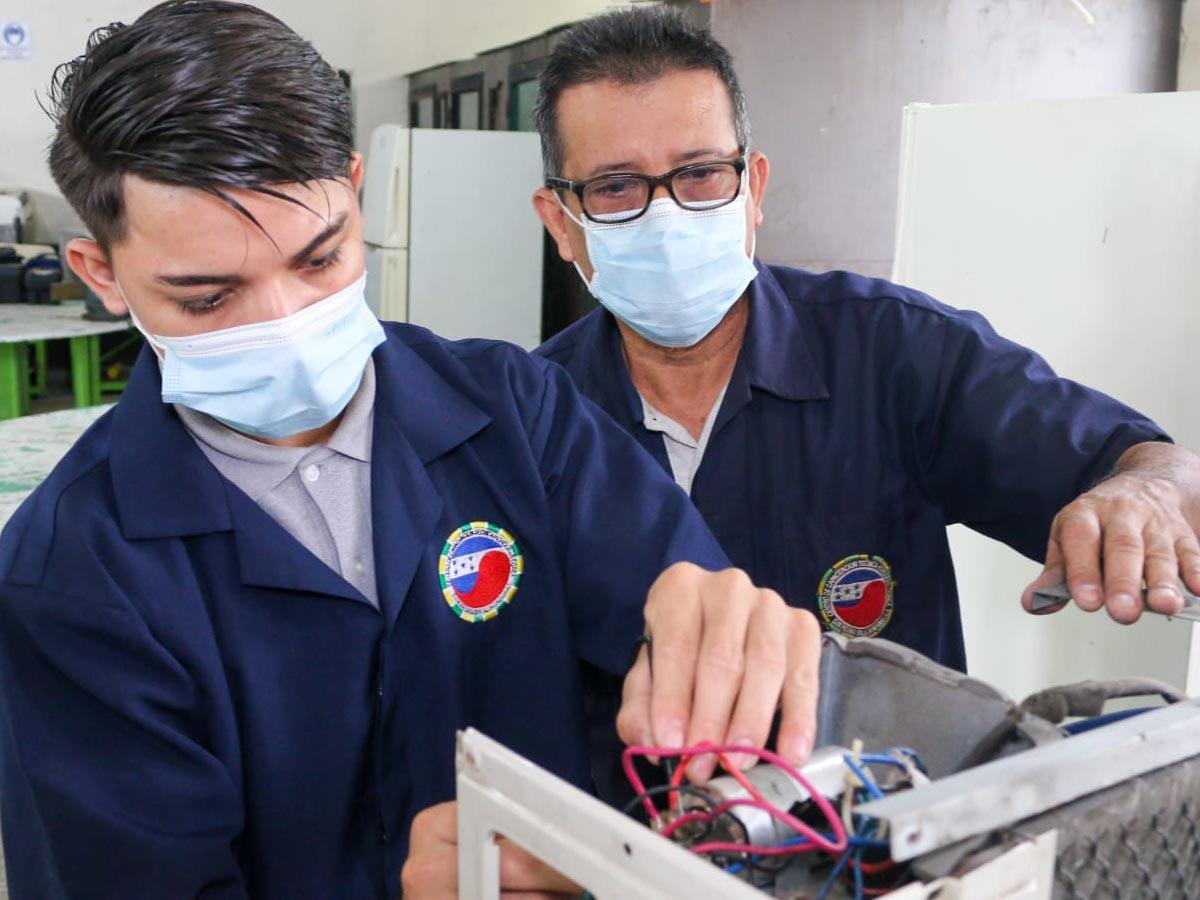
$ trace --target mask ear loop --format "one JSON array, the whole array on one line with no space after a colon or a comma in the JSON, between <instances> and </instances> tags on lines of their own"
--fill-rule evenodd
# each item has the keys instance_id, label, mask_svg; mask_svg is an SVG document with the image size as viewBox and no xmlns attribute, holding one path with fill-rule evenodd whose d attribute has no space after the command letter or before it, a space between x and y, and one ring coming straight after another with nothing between
<instances>
[{"instance_id":1,"label":"mask ear loop","mask_svg":"<svg viewBox=\"0 0 1200 900\"><path fill-rule=\"evenodd\" d=\"M586 221L575 216L575 215L563 201L559 193L555 190L555 197L563 212L570 220L586 232L588 228Z\"/></svg>"},{"instance_id":2,"label":"mask ear loop","mask_svg":"<svg viewBox=\"0 0 1200 900\"><path fill-rule=\"evenodd\" d=\"M588 229L587 224L582 220L576 217L566 205L557 191L555 191L555 197L563 212L566 217L580 227L585 232L585 241ZM588 291L594 295L592 288L592 282L595 278L595 270L591 281L585 276L577 260L573 259L572 264Z\"/></svg>"},{"instance_id":3,"label":"mask ear loop","mask_svg":"<svg viewBox=\"0 0 1200 900\"><path fill-rule=\"evenodd\" d=\"M114 276L114 283L127 307L132 323L141 334L160 360L165 360L166 347L151 333L146 329L138 318L119 281Z\"/></svg>"},{"instance_id":4,"label":"mask ear loop","mask_svg":"<svg viewBox=\"0 0 1200 900\"><path fill-rule=\"evenodd\" d=\"M757 228L747 223L747 229L750 230L751 244L749 254L749 258L753 264L756 256ZM743 190L745 190L747 203L752 199L750 193L750 185L749 168L748 167L743 171L742 178L744 183ZM749 160L749 149L747 149L745 158Z\"/></svg>"}]
</instances>

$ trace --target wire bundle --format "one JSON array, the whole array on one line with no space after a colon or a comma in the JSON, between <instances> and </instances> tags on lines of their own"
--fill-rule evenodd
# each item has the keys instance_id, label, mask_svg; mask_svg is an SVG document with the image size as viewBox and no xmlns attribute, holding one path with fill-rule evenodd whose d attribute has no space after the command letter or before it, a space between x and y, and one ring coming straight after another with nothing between
<instances>
[{"instance_id":1,"label":"wire bundle","mask_svg":"<svg viewBox=\"0 0 1200 900\"><path fill-rule=\"evenodd\" d=\"M733 875L749 869L770 876L779 874L798 854L821 852L837 859L817 896L824 899L844 871L852 872L855 898L884 894L892 888L874 889L865 886L864 877L884 873L897 866L890 858L875 862L864 860L865 853L886 851L889 845L876 830L876 822L851 815L850 810L856 794L872 798L883 798L884 792L870 773L870 766L889 766L903 771L903 779L912 784L925 779L924 768L915 752L901 747L884 753L860 754L858 741L853 751L844 756L849 778L841 815L804 775L770 750L740 745L719 745L706 742L682 748L635 746L626 749L622 761L625 774L636 793L626 812L641 804L653 828L665 837L680 840L687 825L703 826L698 835L688 835L687 847L694 853L710 856ZM821 831L770 802L728 757L735 753L747 754L781 769L803 789L829 827ZM795 836L770 846L709 838L716 821L738 807L753 807L794 832ZM689 761L702 754L715 754L723 770L736 780L748 796L729 799L714 805L712 797L701 789L682 783ZM669 784L647 790L634 764L638 758L660 758L669 773ZM684 808L681 797L692 796L700 800L705 808ZM665 794L667 798L668 822L653 800Z\"/></svg>"},{"instance_id":2,"label":"wire bundle","mask_svg":"<svg viewBox=\"0 0 1200 900\"><path fill-rule=\"evenodd\" d=\"M685 748L666 748L646 746L631 746L625 750L622 761L626 776L642 801L653 827L668 837L688 821L709 823L736 806L752 806L761 810L808 840L813 845L769 846L717 841L693 845L690 849L697 854L749 854L763 856L792 855L818 848L830 854L840 854L848 848L847 836L841 820L827 799L817 791L799 771L770 750L746 745L715 745L706 742ZM768 801L761 793L727 757L733 753L744 753L779 767L804 788L831 826L832 839L828 839L807 824ZM716 754L721 764L749 794L749 798L729 800L708 811L684 812L679 807L677 791L689 762L698 755ZM660 812L649 797L633 763L639 757L679 758L680 762L671 777L670 806L681 815L668 825L664 825Z\"/></svg>"}]
</instances>

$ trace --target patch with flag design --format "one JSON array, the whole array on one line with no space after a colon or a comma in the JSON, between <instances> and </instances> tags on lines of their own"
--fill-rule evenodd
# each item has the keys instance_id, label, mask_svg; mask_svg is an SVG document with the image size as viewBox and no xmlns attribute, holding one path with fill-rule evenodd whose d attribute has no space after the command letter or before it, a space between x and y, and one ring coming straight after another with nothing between
<instances>
[{"instance_id":1,"label":"patch with flag design","mask_svg":"<svg viewBox=\"0 0 1200 900\"><path fill-rule=\"evenodd\" d=\"M864 554L859 554L842 559L827 571L818 588L818 600L820 612L828 628L848 637L874 637L879 635L890 621L893 611L894 581L890 566L882 557Z\"/></svg>"},{"instance_id":2,"label":"patch with flag design","mask_svg":"<svg viewBox=\"0 0 1200 900\"><path fill-rule=\"evenodd\" d=\"M473 623L486 621L495 617L514 597L523 571L523 558L514 538L500 526L487 522L470 522L454 530L447 538L439 558L439 581L445 600L456 615L465 621Z\"/></svg>"}]
</instances>

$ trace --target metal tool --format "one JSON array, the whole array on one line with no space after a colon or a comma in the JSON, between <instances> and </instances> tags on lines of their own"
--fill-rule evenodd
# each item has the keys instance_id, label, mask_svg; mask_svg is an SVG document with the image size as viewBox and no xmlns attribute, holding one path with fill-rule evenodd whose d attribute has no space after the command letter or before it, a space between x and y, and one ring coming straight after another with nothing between
<instances>
[{"instance_id":1,"label":"metal tool","mask_svg":"<svg viewBox=\"0 0 1200 900\"><path fill-rule=\"evenodd\" d=\"M1055 611L1065 606L1072 599L1069 588L1065 583L1055 586L1040 589L1034 593L1031 604L1031 611L1035 613L1043 613ZM1200 597L1180 586L1179 590L1183 600L1183 605L1180 611L1171 617L1200 623ZM1145 611L1158 614L1156 610L1152 609L1147 601L1147 590L1143 587L1142 592L1143 607Z\"/></svg>"}]
</instances>

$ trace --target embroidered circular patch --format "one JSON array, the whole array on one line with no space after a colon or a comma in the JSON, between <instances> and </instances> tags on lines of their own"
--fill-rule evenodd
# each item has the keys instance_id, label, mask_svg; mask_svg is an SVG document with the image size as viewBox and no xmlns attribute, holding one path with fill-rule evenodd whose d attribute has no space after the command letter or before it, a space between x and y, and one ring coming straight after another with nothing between
<instances>
[{"instance_id":1,"label":"embroidered circular patch","mask_svg":"<svg viewBox=\"0 0 1200 900\"><path fill-rule=\"evenodd\" d=\"M456 529L447 538L439 558L439 580L443 595L451 609L463 620L474 623L493 619L516 593L523 569L522 555L513 537L501 527L488 522L471 522Z\"/></svg>"},{"instance_id":2,"label":"embroidered circular patch","mask_svg":"<svg viewBox=\"0 0 1200 900\"><path fill-rule=\"evenodd\" d=\"M818 588L818 601L822 617L829 628L848 637L874 637L880 634L889 622L893 612L893 598L894 582L889 564L882 557L859 554L842 559L827 571Z\"/></svg>"}]
</instances>

